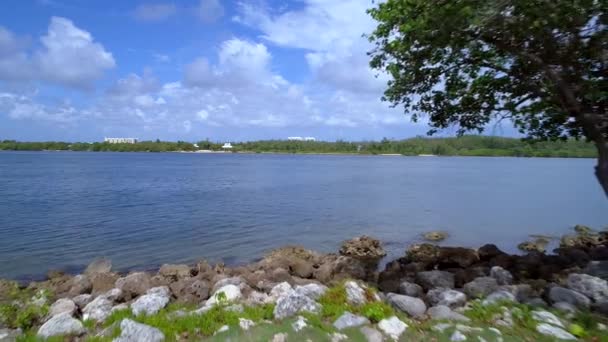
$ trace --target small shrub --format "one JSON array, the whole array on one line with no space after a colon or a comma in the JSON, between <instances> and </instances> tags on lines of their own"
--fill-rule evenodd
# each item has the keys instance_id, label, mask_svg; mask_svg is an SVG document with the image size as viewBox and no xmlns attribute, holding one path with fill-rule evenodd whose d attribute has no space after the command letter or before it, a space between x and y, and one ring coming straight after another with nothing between
<instances>
[{"instance_id":1,"label":"small shrub","mask_svg":"<svg viewBox=\"0 0 608 342\"><path fill-rule=\"evenodd\" d=\"M343 285L338 285L327 290L324 295L319 298L318 302L322 305L321 316L324 318L332 320L332 321L336 319L340 316L346 311L353 311L353 309L347 302L347 298L346 291Z\"/></svg>"},{"instance_id":2,"label":"small shrub","mask_svg":"<svg viewBox=\"0 0 608 342\"><path fill-rule=\"evenodd\" d=\"M376 323L384 319L395 315L393 308L388 304L383 302L377 301L369 302L363 305L359 310L362 315L368 318L371 322Z\"/></svg>"},{"instance_id":3,"label":"small shrub","mask_svg":"<svg viewBox=\"0 0 608 342\"><path fill-rule=\"evenodd\" d=\"M243 317L251 320L257 322L264 320L272 320L274 317L274 310L275 304L263 304L265 305L253 306L246 306L242 315Z\"/></svg>"}]
</instances>

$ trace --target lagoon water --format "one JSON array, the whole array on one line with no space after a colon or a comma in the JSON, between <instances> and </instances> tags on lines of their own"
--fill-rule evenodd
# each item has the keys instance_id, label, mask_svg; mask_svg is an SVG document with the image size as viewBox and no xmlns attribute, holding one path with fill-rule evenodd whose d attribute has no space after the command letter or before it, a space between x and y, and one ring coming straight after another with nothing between
<instances>
[{"instance_id":1,"label":"lagoon water","mask_svg":"<svg viewBox=\"0 0 608 342\"><path fill-rule=\"evenodd\" d=\"M104 256L112 259L116 269L151 268L163 263L192 262L202 258L234 265L257 259L270 249L288 244L297 244L321 251L336 251L342 240L366 233L381 239L392 257L400 256L408 244L420 241L420 234L429 230L446 230L452 235L444 244L476 247L489 242L514 253L516 244L532 234L560 235L578 223L600 228L608 225L608 202L593 175L594 159L544 159L498 158L228 154L29 152L0 152L0 277L20 278L39 277L49 269L80 270L95 257Z\"/></svg>"}]
</instances>

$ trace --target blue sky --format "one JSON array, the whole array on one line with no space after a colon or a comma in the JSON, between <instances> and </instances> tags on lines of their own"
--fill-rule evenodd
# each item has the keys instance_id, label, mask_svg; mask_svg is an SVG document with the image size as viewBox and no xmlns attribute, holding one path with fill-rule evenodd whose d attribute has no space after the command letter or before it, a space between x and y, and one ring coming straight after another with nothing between
<instances>
[{"instance_id":1,"label":"blue sky","mask_svg":"<svg viewBox=\"0 0 608 342\"><path fill-rule=\"evenodd\" d=\"M0 7L0 139L87 141L101 140L105 136L128 136L142 139L197 140L206 138L232 141L300 136L314 136L323 140L401 138L424 134L427 129L425 123L412 124L401 110L379 101L387 78L369 69L366 53L371 47L361 35L373 30L374 24L364 11L372 5L370 0L225 1L221 0L147 1L3 0ZM488 132L503 136L503 128L493 127Z\"/></svg>"}]
</instances>

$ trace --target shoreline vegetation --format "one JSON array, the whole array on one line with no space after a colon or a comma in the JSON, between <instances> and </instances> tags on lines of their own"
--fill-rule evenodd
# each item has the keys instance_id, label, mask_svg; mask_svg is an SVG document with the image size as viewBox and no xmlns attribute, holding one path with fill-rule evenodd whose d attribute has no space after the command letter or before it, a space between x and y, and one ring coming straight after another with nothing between
<instances>
[{"instance_id":1,"label":"shoreline vegetation","mask_svg":"<svg viewBox=\"0 0 608 342\"><path fill-rule=\"evenodd\" d=\"M81 274L73 275L50 270L46 280L22 284L9 280L0 280L0 336L10 341L283 341L531 341L579 340L584 341L608 341L608 231L597 231L578 224L571 234L563 236L553 253L545 253L547 238L536 236L518 247L528 254L511 256L490 243L477 249L439 246L434 243L446 238L446 233L434 232L423 235L428 242L405 247L405 255L387 263L383 270L378 269L379 262L386 254L379 240L366 236L344 241L337 253L324 254L296 246L289 246L273 250L256 263L235 267L201 261L193 265L165 264L152 272L133 271L127 274L115 272L109 259L95 259Z\"/></svg>"},{"instance_id":2,"label":"shoreline vegetation","mask_svg":"<svg viewBox=\"0 0 608 342\"><path fill-rule=\"evenodd\" d=\"M530 141L514 138L469 135L471 136L438 138L418 137L402 140L391 140L351 142L341 141L330 142L320 141L302 141L268 140L232 143L233 148L228 151L222 150L222 144L206 140L195 143L181 141L175 142L159 141L143 141L133 144L120 143L116 144L97 142L90 143L74 142L22 142L11 140L0 140L0 150L21 151L80 151L103 152L183 152L214 153L221 152L244 153L326 154L337 155L393 155L416 156L490 156L513 157L597 158L597 152L594 146L588 142L574 140L560 141Z\"/></svg>"}]
</instances>

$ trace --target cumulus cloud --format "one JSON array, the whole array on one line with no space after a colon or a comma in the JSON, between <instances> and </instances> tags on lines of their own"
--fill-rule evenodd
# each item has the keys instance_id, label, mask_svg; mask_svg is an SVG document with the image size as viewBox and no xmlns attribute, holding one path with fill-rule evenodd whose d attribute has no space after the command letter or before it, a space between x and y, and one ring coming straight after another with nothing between
<instances>
[{"instance_id":1,"label":"cumulus cloud","mask_svg":"<svg viewBox=\"0 0 608 342\"><path fill-rule=\"evenodd\" d=\"M197 7L194 10L195 13L200 20L205 23L212 23L216 21L224 15L224 8L219 0L200 0Z\"/></svg>"},{"instance_id":2,"label":"cumulus cloud","mask_svg":"<svg viewBox=\"0 0 608 342\"><path fill-rule=\"evenodd\" d=\"M0 93L0 112L7 113L8 117L17 120L27 119L48 121L64 125L73 123L82 113L80 113L66 101L66 102L56 106L49 106L39 103L34 95L17 94L4 92L6 93Z\"/></svg>"},{"instance_id":3,"label":"cumulus cloud","mask_svg":"<svg viewBox=\"0 0 608 342\"><path fill-rule=\"evenodd\" d=\"M162 21L174 15L177 10L176 6L172 3L150 3L148 4L141 4L137 6L133 13L134 17L139 20L144 21L148 21L153 22L158 21Z\"/></svg>"},{"instance_id":4,"label":"cumulus cloud","mask_svg":"<svg viewBox=\"0 0 608 342\"><path fill-rule=\"evenodd\" d=\"M107 51L100 43L95 42L90 33L77 27L68 19L57 17L52 17L46 34L40 38L41 45L30 54L19 38L4 28L0 28L0 80L9 81L42 81L77 88L90 88L94 82L102 76L105 71L114 67L116 63L111 53Z\"/></svg>"}]
</instances>

